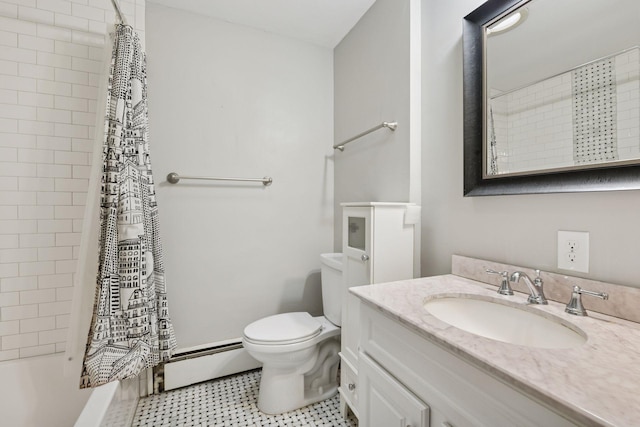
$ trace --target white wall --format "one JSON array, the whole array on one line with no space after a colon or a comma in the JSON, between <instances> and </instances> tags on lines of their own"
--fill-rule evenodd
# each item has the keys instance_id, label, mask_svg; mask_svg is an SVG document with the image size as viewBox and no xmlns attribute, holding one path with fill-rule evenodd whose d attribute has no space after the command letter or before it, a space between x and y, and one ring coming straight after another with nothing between
<instances>
[{"instance_id":1,"label":"white wall","mask_svg":"<svg viewBox=\"0 0 640 427\"><path fill-rule=\"evenodd\" d=\"M413 50L419 43L419 23L411 20L419 16L420 1L377 0L356 25L334 50L335 108L334 114L335 144L345 140L385 121L398 121L398 129L394 132L382 129L359 139L346 146L344 152L335 151L335 201L334 216L339 219L342 213L340 203L373 201L388 202L407 202L420 203L420 164L411 160L420 158L420 97L419 78L420 72L419 49ZM334 240L336 249L341 250L342 221L335 221Z\"/></svg>"},{"instance_id":2,"label":"white wall","mask_svg":"<svg viewBox=\"0 0 640 427\"><path fill-rule=\"evenodd\" d=\"M451 254L456 253L556 272L556 239L558 230L577 230L590 232L590 273L584 277L632 286L639 286L640 228L637 223L640 209L639 191L595 193L501 196L478 198L463 198L462 29L462 18L481 4L484 0L431 0L423 2L423 127L425 131L422 160L423 182L422 274L426 276L450 272Z\"/></svg>"},{"instance_id":3,"label":"white wall","mask_svg":"<svg viewBox=\"0 0 640 427\"><path fill-rule=\"evenodd\" d=\"M320 253L332 250L333 204L333 172L332 149L333 87L331 50L281 36L152 4L147 6L147 46L151 151L160 209L160 231L163 239L170 308L179 348L183 348L240 337L244 326L256 319L280 312L299 310L321 314ZM273 177L273 184L266 188L259 184L227 184L187 181L172 185L165 182L166 174L173 171L186 175L233 177Z\"/></svg>"}]
</instances>

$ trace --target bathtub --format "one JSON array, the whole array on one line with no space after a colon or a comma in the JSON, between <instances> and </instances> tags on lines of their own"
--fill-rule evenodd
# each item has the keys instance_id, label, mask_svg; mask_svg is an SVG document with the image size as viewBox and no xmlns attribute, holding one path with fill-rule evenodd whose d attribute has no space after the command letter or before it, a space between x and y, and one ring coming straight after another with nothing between
<instances>
[{"instance_id":1,"label":"bathtub","mask_svg":"<svg viewBox=\"0 0 640 427\"><path fill-rule=\"evenodd\" d=\"M93 389L90 396L75 423L74 427L98 427L102 426L115 427L119 427L130 426L133 420L138 401L138 382L135 380L127 380L108 383Z\"/></svg>"},{"instance_id":2,"label":"bathtub","mask_svg":"<svg viewBox=\"0 0 640 427\"><path fill-rule=\"evenodd\" d=\"M64 375L64 354L54 354L0 362L0 424L4 426L21 427L68 427L74 425L78 427L121 426L130 425L136 409L139 393L139 380L110 383L94 389L78 389L79 378Z\"/></svg>"},{"instance_id":3,"label":"bathtub","mask_svg":"<svg viewBox=\"0 0 640 427\"><path fill-rule=\"evenodd\" d=\"M91 394L91 390L81 390L77 387L80 379L65 377L63 365L64 356L60 354L40 356L0 362L0 410L2 425L20 427L68 427L74 423Z\"/></svg>"}]
</instances>

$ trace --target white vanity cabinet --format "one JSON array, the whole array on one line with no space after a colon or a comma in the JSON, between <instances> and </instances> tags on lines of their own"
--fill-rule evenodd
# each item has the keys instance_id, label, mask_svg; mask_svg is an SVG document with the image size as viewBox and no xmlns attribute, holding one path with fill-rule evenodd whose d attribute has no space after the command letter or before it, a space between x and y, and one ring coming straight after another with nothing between
<instances>
[{"instance_id":1,"label":"white vanity cabinet","mask_svg":"<svg viewBox=\"0 0 640 427\"><path fill-rule=\"evenodd\" d=\"M479 426L494 427L537 427L541 426L568 427L576 424L542 404L524 394L420 335L398 321L362 302L360 309L360 420L367 420L362 427L393 426L475 427ZM389 424L380 424L381 417L387 417ZM425 414L429 414L426 420L417 417ZM405 418L404 424L398 420Z\"/></svg>"},{"instance_id":2,"label":"white vanity cabinet","mask_svg":"<svg viewBox=\"0 0 640 427\"><path fill-rule=\"evenodd\" d=\"M403 203L373 203L342 203L343 211L343 275L345 294L343 299L342 318L341 357L341 380L340 385L341 413L346 417L347 405L358 418L358 412L360 391L359 382L359 315L360 300L348 292L349 287L365 285L414 278L414 224L419 208L413 204Z\"/></svg>"}]
</instances>

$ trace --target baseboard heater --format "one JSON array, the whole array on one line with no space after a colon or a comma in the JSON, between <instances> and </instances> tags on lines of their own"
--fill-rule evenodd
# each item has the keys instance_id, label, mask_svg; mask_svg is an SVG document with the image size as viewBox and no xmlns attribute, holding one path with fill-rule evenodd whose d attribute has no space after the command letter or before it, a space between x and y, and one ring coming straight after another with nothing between
<instances>
[{"instance_id":1,"label":"baseboard heater","mask_svg":"<svg viewBox=\"0 0 640 427\"><path fill-rule=\"evenodd\" d=\"M214 343L209 345L177 352L169 361L154 368L153 387L154 393L162 392L245 371L261 367L260 363L251 357L243 347L240 341L221 344Z\"/></svg>"}]
</instances>

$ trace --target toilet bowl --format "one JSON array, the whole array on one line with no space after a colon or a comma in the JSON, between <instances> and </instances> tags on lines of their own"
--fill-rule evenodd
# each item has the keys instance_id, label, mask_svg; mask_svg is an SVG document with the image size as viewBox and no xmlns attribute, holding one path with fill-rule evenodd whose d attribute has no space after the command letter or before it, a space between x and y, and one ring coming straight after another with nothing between
<instances>
[{"instance_id":1,"label":"toilet bowl","mask_svg":"<svg viewBox=\"0 0 640 427\"><path fill-rule=\"evenodd\" d=\"M341 254L322 254L321 275L325 316L312 317L309 313L303 312L284 313L271 316L253 322L244 329L243 344L250 355L263 364L257 407L266 414L277 414L294 410L331 397L337 392L340 337L341 294L336 289L342 290L341 269Z\"/></svg>"}]
</instances>

